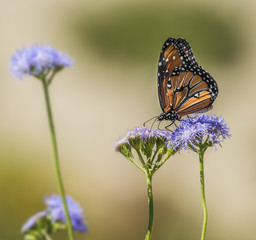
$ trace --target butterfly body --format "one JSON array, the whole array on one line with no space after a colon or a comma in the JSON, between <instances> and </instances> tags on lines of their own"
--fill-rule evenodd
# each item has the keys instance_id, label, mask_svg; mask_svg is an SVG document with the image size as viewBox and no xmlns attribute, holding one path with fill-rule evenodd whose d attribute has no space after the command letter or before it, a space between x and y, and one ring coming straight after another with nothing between
<instances>
[{"instance_id":1,"label":"butterfly body","mask_svg":"<svg viewBox=\"0 0 256 240\"><path fill-rule=\"evenodd\" d=\"M173 124L176 120L180 120L182 116L194 113L207 111L212 108L212 102L216 99L218 92L217 84L213 77L200 66L198 64L194 56L191 48L189 44L185 39L179 38L180 39L169 38L163 45L159 60L158 69L158 89L159 101L163 112L156 118L160 121L165 120L170 120Z\"/></svg>"}]
</instances>

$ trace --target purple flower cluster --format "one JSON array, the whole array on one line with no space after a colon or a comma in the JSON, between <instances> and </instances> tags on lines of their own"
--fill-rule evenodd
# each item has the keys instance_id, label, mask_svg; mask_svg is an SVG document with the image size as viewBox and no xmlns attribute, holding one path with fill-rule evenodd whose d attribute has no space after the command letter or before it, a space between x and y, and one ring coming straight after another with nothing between
<instances>
[{"instance_id":1,"label":"purple flower cluster","mask_svg":"<svg viewBox=\"0 0 256 240\"><path fill-rule=\"evenodd\" d=\"M35 45L17 50L16 54L13 55L11 59L11 71L14 76L20 79L22 79L24 75L32 75L37 76L45 71L47 72L50 70L58 70L64 68L62 67L67 67L72 66L73 62L66 53L63 53L58 51L52 47L45 45Z\"/></svg>"},{"instance_id":2,"label":"purple flower cluster","mask_svg":"<svg viewBox=\"0 0 256 240\"><path fill-rule=\"evenodd\" d=\"M46 217L47 214L46 211L41 211L43 212L40 212L36 214L29 218L27 222L22 226L21 231L23 233L28 230L35 226L36 223L38 219Z\"/></svg>"},{"instance_id":3,"label":"purple flower cluster","mask_svg":"<svg viewBox=\"0 0 256 240\"><path fill-rule=\"evenodd\" d=\"M79 204L74 201L71 197L67 196L66 199L69 211L69 213L71 220L72 226L75 231L83 232L87 232L87 228L83 218L83 211L79 205ZM54 221L66 222L65 214L62 202L61 197L53 194L54 195L45 198L45 202L47 206L48 206L47 211L53 222Z\"/></svg>"},{"instance_id":4,"label":"purple flower cluster","mask_svg":"<svg viewBox=\"0 0 256 240\"><path fill-rule=\"evenodd\" d=\"M63 207L62 200L61 202L61 197L54 194L50 196L45 198L45 204L47 205L47 209L32 216L22 227L21 232L23 233L35 226L38 220L42 219L40 218L45 218L49 219L53 222L61 222L66 223L65 214ZM85 232L87 231L87 227L83 217L83 211L79 205L79 204L75 202L72 198L67 196L66 198L69 212L73 229L75 231L81 232Z\"/></svg>"},{"instance_id":5,"label":"purple flower cluster","mask_svg":"<svg viewBox=\"0 0 256 240\"><path fill-rule=\"evenodd\" d=\"M126 136L127 139L134 138L139 138L143 141L147 141L148 139L152 137L159 138L166 138L166 139L170 136L170 132L168 131L156 129L140 128L136 128L134 129L129 131Z\"/></svg>"},{"instance_id":6,"label":"purple flower cluster","mask_svg":"<svg viewBox=\"0 0 256 240\"><path fill-rule=\"evenodd\" d=\"M169 139L170 143L175 150L179 150L183 149L188 150L192 148L193 150L197 150L199 145L204 143L205 141L209 146L213 146L220 145L225 139L230 137L229 129L224 119L215 115L210 115L212 116L204 114L200 115L196 115L192 118L188 117L182 121L180 125L173 131Z\"/></svg>"},{"instance_id":7,"label":"purple flower cluster","mask_svg":"<svg viewBox=\"0 0 256 240\"><path fill-rule=\"evenodd\" d=\"M115 145L115 149L116 151L120 151L120 148L124 145L130 145L130 141L136 139L137 139L141 142L146 142L150 139L153 138L157 139L161 139L165 141L171 137L171 133L168 131L156 129L140 128L136 128L131 130L130 130L124 138L121 138L117 141Z\"/></svg>"},{"instance_id":8,"label":"purple flower cluster","mask_svg":"<svg viewBox=\"0 0 256 240\"><path fill-rule=\"evenodd\" d=\"M166 161L168 159L177 152L170 146L168 150L168 140L171 136L171 132L165 130L142 128L136 128L129 131L128 132L125 137L118 140L115 145L115 150L124 155L128 159L137 167L141 170L145 172L149 172L153 175ZM138 162L134 157L134 152L138 157Z\"/></svg>"}]
</instances>

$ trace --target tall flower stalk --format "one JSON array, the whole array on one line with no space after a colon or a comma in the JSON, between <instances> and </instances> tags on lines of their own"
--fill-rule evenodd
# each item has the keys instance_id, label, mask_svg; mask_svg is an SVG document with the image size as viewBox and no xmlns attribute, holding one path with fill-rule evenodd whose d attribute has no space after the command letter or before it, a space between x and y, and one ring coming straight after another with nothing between
<instances>
[{"instance_id":1,"label":"tall flower stalk","mask_svg":"<svg viewBox=\"0 0 256 240\"><path fill-rule=\"evenodd\" d=\"M66 218L69 238L70 240L74 240L74 236L70 217L69 212L67 205L66 198L60 167L56 135L53 118L50 100L49 91L49 87L55 75L61 70L65 67L68 67L72 65L72 60L65 54L59 52L53 48L48 46L44 46L34 45L35 46L18 50L16 54L12 57L11 62L11 71L15 77L21 79L26 75L31 75L37 78L42 82L46 104L47 111L52 144L53 149L55 170L58 184L58 186L62 201Z\"/></svg>"},{"instance_id":2,"label":"tall flower stalk","mask_svg":"<svg viewBox=\"0 0 256 240\"><path fill-rule=\"evenodd\" d=\"M207 149L214 146L216 149L216 146L221 144L225 139L230 137L229 129L226 124L224 119L215 115L214 116L210 116L204 114L200 115L195 115L193 118L189 117L182 122L172 133L169 139L171 141L172 147L178 151L183 149L192 151L198 154L199 158L200 172L201 196L204 217L202 227L201 240L205 240L206 235L206 231L208 216L205 193L205 185L204 162L204 155Z\"/></svg>"},{"instance_id":3,"label":"tall flower stalk","mask_svg":"<svg viewBox=\"0 0 256 240\"><path fill-rule=\"evenodd\" d=\"M58 151L57 142L54 124L51 106L49 92L48 86L49 88L50 79L46 79L45 76L40 77L38 78L42 81L44 92L46 104L48 118L50 131L51 135L52 144L54 159L55 171L57 179L58 185L59 190L63 204L65 214L67 221L67 225L69 237L70 240L74 240L73 230L72 227L66 200L65 196L66 196L65 192L62 178L61 173L59 159Z\"/></svg>"},{"instance_id":4,"label":"tall flower stalk","mask_svg":"<svg viewBox=\"0 0 256 240\"><path fill-rule=\"evenodd\" d=\"M165 163L167 159L176 152L171 148L167 148L167 140L170 136L170 131L153 130L146 128L135 128L127 133L126 137L122 138L117 141L115 146L115 150L121 153L135 165L139 169L146 175L147 188L148 200L149 216L147 232L146 233L145 240L150 240L152 235L154 216L153 194L152 187L152 178L154 173ZM137 155L137 161L134 156L135 152Z\"/></svg>"},{"instance_id":5,"label":"tall flower stalk","mask_svg":"<svg viewBox=\"0 0 256 240\"><path fill-rule=\"evenodd\" d=\"M203 210L204 217L202 229L201 240L203 240L205 239L207 223L208 214L207 209L205 196L205 192L204 175L204 154L205 150L201 149L198 151L200 166L200 175L201 191L201 195Z\"/></svg>"}]
</instances>

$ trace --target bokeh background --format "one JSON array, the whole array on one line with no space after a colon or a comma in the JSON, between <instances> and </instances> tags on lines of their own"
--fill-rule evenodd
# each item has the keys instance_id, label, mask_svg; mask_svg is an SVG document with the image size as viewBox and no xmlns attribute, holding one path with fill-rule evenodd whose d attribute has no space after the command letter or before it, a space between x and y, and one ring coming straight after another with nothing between
<instances>
[{"instance_id":1,"label":"bokeh background","mask_svg":"<svg viewBox=\"0 0 256 240\"><path fill-rule=\"evenodd\" d=\"M254 240L256 235L256 175L255 142L256 126L255 95L256 33L255 29L256 13L256 2L249 0L238 1L228 0L200 1L138 1L98 0L74 1L47 0L41 1L1 1L0 16L1 42L0 67L0 204L0 240L21 240L20 228L29 217L45 207L43 201L44 196L58 192L56 183L48 125L41 84L33 78L27 78L20 82L9 74L9 60L18 48L36 43L45 43L67 52L75 61L74 67L63 71L55 78L50 90L58 139L62 170L67 193L80 203L84 211L89 230L86 235L76 234L76 239L101 240L139 240L144 239L148 219L145 177L129 161L113 150L114 142L129 129L141 125L145 121L161 112L158 101L156 80L158 58L163 42L169 37L184 37L189 41L199 64L212 74L218 83L220 92L211 112L224 117L231 128L232 138L223 143L222 148L208 150L205 163L206 191L209 215L207 240ZM195 240L200 238L202 219L198 160L196 154L183 152L174 156L155 175L153 185L155 204L155 218L153 239ZM66 240L66 233L56 234L55 240Z\"/></svg>"}]
</instances>

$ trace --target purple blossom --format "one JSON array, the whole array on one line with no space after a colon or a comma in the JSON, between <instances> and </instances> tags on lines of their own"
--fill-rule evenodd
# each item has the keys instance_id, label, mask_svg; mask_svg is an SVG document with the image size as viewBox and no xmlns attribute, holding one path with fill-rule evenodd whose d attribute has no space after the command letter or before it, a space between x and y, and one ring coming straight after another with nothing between
<instances>
[{"instance_id":1,"label":"purple blossom","mask_svg":"<svg viewBox=\"0 0 256 240\"><path fill-rule=\"evenodd\" d=\"M120 151L121 148L125 145L129 145L128 139L125 137L123 138L119 138L116 142L114 146L114 148L116 151Z\"/></svg>"},{"instance_id":2,"label":"purple blossom","mask_svg":"<svg viewBox=\"0 0 256 240\"><path fill-rule=\"evenodd\" d=\"M66 199L73 229L76 231L82 232L86 232L87 231L87 227L83 217L83 211L77 202L74 201L71 197L67 196ZM48 207L47 209L48 213L54 222L57 221L66 222L65 214L62 202L61 197L54 194L50 196L45 198L45 203Z\"/></svg>"},{"instance_id":3,"label":"purple blossom","mask_svg":"<svg viewBox=\"0 0 256 240\"><path fill-rule=\"evenodd\" d=\"M162 144L167 143L167 139L171 138L171 133L168 131L156 129L140 128L138 127L131 130L129 130L125 137L118 139L116 143L115 144L115 150L119 152L121 151L124 154L123 150L127 150L128 149L129 150L124 152L129 153L130 151L129 149L132 147L136 149L140 148L142 143L143 145L146 144L152 143L154 148L155 143L160 143L158 142L164 143Z\"/></svg>"},{"instance_id":4,"label":"purple blossom","mask_svg":"<svg viewBox=\"0 0 256 240\"><path fill-rule=\"evenodd\" d=\"M194 150L197 150L200 144L204 144L206 140L207 146L213 146L220 145L225 139L230 137L229 129L225 121L222 117L218 117L215 115L210 115L212 116L204 114L200 115L195 115L193 118L189 117L183 120L179 126L173 131L169 140L170 141L169 145L173 147L176 150L180 150L182 149L189 150L190 147Z\"/></svg>"},{"instance_id":5,"label":"purple blossom","mask_svg":"<svg viewBox=\"0 0 256 240\"><path fill-rule=\"evenodd\" d=\"M142 141L146 141L150 139L151 138L161 138L168 139L166 138L170 137L170 132L168 131L156 129L140 128L136 128L134 129L129 131L126 136L125 138L129 140L130 139L138 138Z\"/></svg>"},{"instance_id":6,"label":"purple blossom","mask_svg":"<svg viewBox=\"0 0 256 240\"><path fill-rule=\"evenodd\" d=\"M41 211L43 212L40 212L29 218L27 222L22 226L21 232L23 233L35 226L38 219L45 217L46 217L47 214L46 211Z\"/></svg>"},{"instance_id":7,"label":"purple blossom","mask_svg":"<svg viewBox=\"0 0 256 240\"><path fill-rule=\"evenodd\" d=\"M62 68L72 66L73 62L66 53L59 52L51 46L43 45L35 45L17 50L16 54L13 55L11 59L11 72L16 78L22 79L24 75L32 75L36 76L40 74L45 71L47 72L50 70L58 70Z\"/></svg>"},{"instance_id":8,"label":"purple blossom","mask_svg":"<svg viewBox=\"0 0 256 240\"><path fill-rule=\"evenodd\" d=\"M137 152L141 150L143 154L146 155L147 159L151 156L153 151L158 153L161 154L157 151L163 150L161 151L165 153L167 152L162 149L167 149L167 145L168 143L167 139L169 139L171 135L170 131L168 131L156 129L140 128L139 127L128 131L128 132L125 137L121 138L117 141L115 145L115 149L116 151L121 153L128 158L133 157L132 151L132 148L136 150Z\"/></svg>"}]
</instances>

